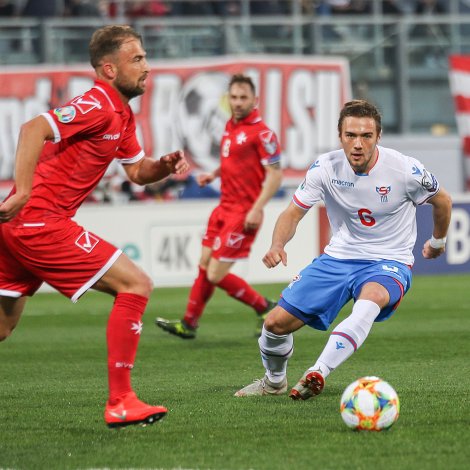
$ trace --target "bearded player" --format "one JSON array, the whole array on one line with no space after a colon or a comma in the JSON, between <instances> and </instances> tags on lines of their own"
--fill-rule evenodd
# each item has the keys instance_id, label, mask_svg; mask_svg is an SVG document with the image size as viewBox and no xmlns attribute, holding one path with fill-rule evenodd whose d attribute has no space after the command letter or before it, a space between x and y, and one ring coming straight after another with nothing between
<instances>
[{"instance_id":1,"label":"bearded player","mask_svg":"<svg viewBox=\"0 0 470 470\"><path fill-rule=\"evenodd\" d=\"M136 126L128 100L144 93L149 70L140 35L129 27L109 25L95 31L89 45L90 59L97 76L93 88L62 106L37 117L22 125L16 155L16 178L13 190L0 207L0 340L5 340L16 326L21 316L26 300L45 282L75 302L90 288L113 295L114 301L107 326L109 396L105 410L105 422L111 427L153 422L165 416L167 409L162 406L151 406L138 399L131 386L131 374L142 328L142 317L153 287L149 277L116 247L71 220L81 204L97 185L111 162L117 158L132 182L143 185L161 180L172 173L181 174L190 168L181 150L155 160L146 157L136 138Z\"/></svg>"},{"instance_id":2,"label":"bearded player","mask_svg":"<svg viewBox=\"0 0 470 470\"><path fill-rule=\"evenodd\" d=\"M191 289L184 317L180 320L174 321L161 318L156 319L157 326L170 333L185 339L195 339L199 320L216 287L225 290L229 296L253 308L257 315L258 321L257 335L259 336L265 316L275 304L256 291L243 279L230 272L235 262L248 258L253 243L263 221L263 208L279 189L282 178L280 164L281 152L278 140L274 132L266 126L259 114L255 87L250 77L237 74L230 79L228 97L232 116L226 125L220 148L220 167L210 173L198 175L198 185L205 186L219 176L221 180L221 197L219 205L212 211L203 240L198 275Z\"/></svg>"}]
</instances>

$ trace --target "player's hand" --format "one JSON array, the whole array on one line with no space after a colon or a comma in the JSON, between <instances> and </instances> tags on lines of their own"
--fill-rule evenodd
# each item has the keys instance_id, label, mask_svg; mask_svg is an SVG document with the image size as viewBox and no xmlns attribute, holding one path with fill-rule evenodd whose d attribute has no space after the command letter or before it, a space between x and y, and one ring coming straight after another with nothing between
<instances>
[{"instance_id":1,"label":"player's hand","mask_svg":"<svg viewBox=\"0 0 470 470\"><path fill-rule=\"evenodd\" d=\"M263 210L255 209L251 209L247 214L245 218L244 225L245 232L246 231L253 231L257 229L261 226L263 219Z\"/></svg>"},{"instance_id":2,"label":"player's hand","mask_svg":"<svg viewBox=\"0 0 470 470\"><path fill-rule=\"evenodd\" d=\"M187 172L190 168L190 166L186 159L183 150L179 150L174 152L173 152L164 156L160 158L160 162L166 166L169 172L175 174L180 175Z\"/></svg>"},{"instance_id":3,"label":"player's hand","mask_svg":"<svg viewBox=\"0 0 470 470\"><path fill-rule=\"evenodd\" d=\"M0 203L0 223L8 222L14 218L27 202L28 198L20 195L16 193L10 197L6 202Z\"/></svg>"},{"instance_id":4,"label":"player's hand","mask_svg":"<svg viewBox=\"0 0 470 470\"><path fill-rule=\"evenodd\" d=\"M209 184L215 179L215 175L212 173L201 173L196 176L196 180L197 184L201 187L204 187Z\"/></svg>"},{"instance_id":5,"label":"player's hand","mask_svg":"<svg viewBox=\"0 0 470 470\"><path fill-rule=\"evenodd\" d=\"M422 254L425 259L433 259L438 257L444 253L445 251L445 247L441 248L434 248L430 246L430 240L427 240L424 245L423 247Z\"/></svg>"},{"instance_id":6,"label":"player's hand","mask_svg":"<svg viewBox=\"0 0 470 470\"><path fill-rule=\"evenodd\" d=\"M272 246L263 258L263 262L268 268L272 268L277 266L281 261L284 266L287 266L287 254L283 248L279 247Z\"/></svg>"}]
</instances>

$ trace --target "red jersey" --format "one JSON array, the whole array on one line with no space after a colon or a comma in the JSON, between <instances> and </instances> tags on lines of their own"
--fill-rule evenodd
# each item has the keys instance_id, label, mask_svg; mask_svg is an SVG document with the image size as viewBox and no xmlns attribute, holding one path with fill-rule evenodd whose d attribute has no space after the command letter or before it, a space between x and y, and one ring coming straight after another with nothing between
<instances>
[{"instance_id":1,"label":"red jersey","mask_svg":"<svg viewBox=\"0 0 470 470\"><path fill-rule=\"evenodd\" d=\"M231 119L227 122L221 143L220 156L221 199L219 204L232 211L243 212L250 210L260 193L265 177L265 170L264 166L272 164L280 161L280 146L276 135L262 120L257 109L254 109L247 117L236 123Z\"/></svg>"},{"instance_id":2,"label":"red jersey","mask_svg":"<svg viewBox=\"0 0 470 470\"><path fill-rule=\"evenodd\" d=\"M133 163L143 158L144 153L136 138L136 131L133 113L129 105L125 105L120 99L117 91L105 82L96 80L93 88L62 106L43 114L48 121L54 133L54 142L46 142L40 156L35 171L31 196L27 203L12 223L40 223L52 218L72 217L86 197L91 193L103 176L114 157L124 163ZM16 191L13 187L12 194Z\"/></svg>"}]
</instances>

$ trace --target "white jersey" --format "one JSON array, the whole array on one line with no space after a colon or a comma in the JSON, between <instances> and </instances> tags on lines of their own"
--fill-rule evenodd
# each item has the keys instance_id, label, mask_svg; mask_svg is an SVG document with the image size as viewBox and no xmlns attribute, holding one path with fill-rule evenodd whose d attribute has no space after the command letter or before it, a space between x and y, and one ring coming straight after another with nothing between
<instances>
[{"instance_id":1,"label":"white jersey","mask_svg":"<svg viewBox=\"0 0 470 470\"><path fill-rule=\"evenodd\" d=\"M415 263L412 251L416 241L416 206L424 203L439 191L439 184L435 177L425 169L422 163L395 150L378 146L378 160L368 174L356 174L351 167L343 150L337 150L321 155L309 169L305 179L293 195L293 203L306 210L322 200L325 204L332 231L332 237L324 252L335 258L344 259L394 260L409 265Z\"/></svg>"}]
</instances>

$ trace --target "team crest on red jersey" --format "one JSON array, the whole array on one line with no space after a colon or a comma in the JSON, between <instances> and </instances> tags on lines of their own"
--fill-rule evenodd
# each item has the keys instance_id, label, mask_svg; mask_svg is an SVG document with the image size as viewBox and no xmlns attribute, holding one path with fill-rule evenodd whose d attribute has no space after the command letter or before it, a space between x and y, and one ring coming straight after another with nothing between
<instances>
[{"instance_id":1,"label":"team crest on red jersey","mask_svg":"<svg viewBox=\"0 0 470 470\"><path fill-rule=\"evenodd\" d=\"M88 95L86 98L82 95L75 98L72 102L80 111L82 114L86 114L95 108L100 109L102 108L100 101L92 95Z\"/></svg>"},{"instance_id":2,"label":"team crest on red jersey","mask_svg":"<svg viewBox=\"0 0 470 470\"><path fill-rule=\"evenodd\" d=\"M246 133L242 131L242 132L239 133L236 138L238 146L246 142L247 141L247 137Z\"/></svg>"},{"instance_id":3,"label":"team crest on red jersey","mask_svg":"<svg viewBox=\"0 0 470 470\"><path fill-rule=\"evenodd\" d=\"M100 241L97 237L90 233L86 231L84 231L78 238L75 243L76 245L85 251L85 252L90 253L99 242Z\"/></svg>"}]
</instances>

